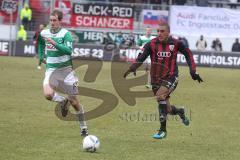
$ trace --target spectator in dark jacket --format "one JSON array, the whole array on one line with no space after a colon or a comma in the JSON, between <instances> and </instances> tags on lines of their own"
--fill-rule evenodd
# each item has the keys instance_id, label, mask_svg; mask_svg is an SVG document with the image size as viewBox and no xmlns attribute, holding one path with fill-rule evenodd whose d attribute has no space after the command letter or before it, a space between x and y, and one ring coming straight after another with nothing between
<instances>
[{"instance_id":1,"label":"spectator in dark jacket","mask_svg":"<svg viewBox=\"0 0 240 160\"><path fill-rule=\"evenodd\" d=\"M232 46L232 52L240 52L240 45L238 37L237 39L236 37L235 41Z\"/></svg>"},{"instance_id":2,"label":"spectator in dark jacket","mask_svg":"<svg viewBox=\"0 0 240 160\"><path fill-rule=\"evenodd\" d=\"M211 46L214 51L222 51L222 44L219 38L215 38L217 39L213 40L212 45L213 46Z\"/></svg>"}]
</instances>

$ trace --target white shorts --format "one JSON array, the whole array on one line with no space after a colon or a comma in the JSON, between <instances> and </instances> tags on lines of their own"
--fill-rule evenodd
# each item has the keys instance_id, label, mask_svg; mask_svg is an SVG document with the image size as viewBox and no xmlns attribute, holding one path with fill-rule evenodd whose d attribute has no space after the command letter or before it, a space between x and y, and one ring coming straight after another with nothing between
<instances>
[{"instance_id":1,"label":"white shorts","mask_svg":"<svg viewBox=\"0 0 240 160\"><path fill-rule=\"evenodd\" d=\"M146 70L150 70L151 66L151 60L149 56L143 63L144 65L144 69Z\"/></svg>"},{"instance_id":2,"label":"white shorts","mask_svg":"<svg viewBox=\"0 0 240 160\"><path fill-rule=\"evenodd\" d=\"M52 88L65 94L72 95L77 95L78 93L78 79L71 67L62 67L64 68L54 69L47 69L45 73L45 79L44 77L43 85L50 85Z\"/></svg>"},{"instance_id":3,"label":"white shorts","mask_svg":"<svg viewBox=\"0 0 240 160\"><path fill-rule=\"evenodd\" d=\"M146 63L151 64L151 60L150 56L143 62Z\"/></svg>"}]
</instances>

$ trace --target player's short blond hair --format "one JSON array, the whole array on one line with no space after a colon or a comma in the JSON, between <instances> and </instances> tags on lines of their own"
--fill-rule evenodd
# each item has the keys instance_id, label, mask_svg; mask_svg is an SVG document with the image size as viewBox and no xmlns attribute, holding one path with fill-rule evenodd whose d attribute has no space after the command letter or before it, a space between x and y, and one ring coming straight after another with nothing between
<instances>
[{"instance_id":1,"label":"player's short blond hair","mask_svg":"<svg viewBox=\"0 0 240 160\"><path fill-rule=\"evenodd\" d=\"M54 9L51 14L51 16L57 16L57 17L60 22L63 18L63 14L62 11L58 10L59 9Z\"/></svg>"}]
</instances>

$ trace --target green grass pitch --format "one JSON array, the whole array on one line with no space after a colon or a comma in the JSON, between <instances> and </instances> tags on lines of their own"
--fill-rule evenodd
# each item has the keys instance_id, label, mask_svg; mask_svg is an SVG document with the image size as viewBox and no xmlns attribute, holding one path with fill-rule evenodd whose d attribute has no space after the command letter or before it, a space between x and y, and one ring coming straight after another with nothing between
<instances>
[{"instance_id":1,"label":"green grass pitch","mask_svg":"<svg viewBox=\"0 0 240 160\"><path fill-rule=\"evenodd\" d=\"M79 76L80 86L85 86L112 93L119 98L119 102L116 108L112 111L100 117L88 121L90 133L99 137L101 143L100 150L96 153L87 153L82 150L82 141L79 131L78 123L74 121L63 121L57 118L54 113L55 103L46 101L42 94L42 82L44 75L44 70L36 70L37 59L31 58L6 57L0 57L0 160L124 160L194 160L238 160L240 156L240 101L239 97L240 93L240 70L237 69L197 68L205 83L199 84L191 79L187 67L179 67L180 75L180 81L178 86L171 98L171 103L180 106L186 106L188 110L187 114L191 119L191 123L189 127L185 127L179 120L170 116L168 124L168 135L166 139L162 140L156 140L151 137L158 128L159 124L158 120L151 119L149 115L158 113L154 98L138 98L136 106L129 106L119 97L114 89L110 76L110 71L111 67L109 62L104 63L100 74L95 82L91 83L83 82L83 76L86 70L86 67L77 68L77 75ZM87 110L93 109L101 102L93 98L79 96L79 99ZM143 85L141 90L146 90Z\"/></svg>"}]
</instances>

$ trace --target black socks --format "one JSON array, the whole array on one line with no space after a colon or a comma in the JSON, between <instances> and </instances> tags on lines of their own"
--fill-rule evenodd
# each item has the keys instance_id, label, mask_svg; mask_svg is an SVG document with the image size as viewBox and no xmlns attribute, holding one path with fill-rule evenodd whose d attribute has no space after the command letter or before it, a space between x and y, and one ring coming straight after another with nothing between
<instances>
[{"instance_id":1,"label":"black socks","mask_svg":"<svg viewBox=\"0 0 240 160\"><path fill-rule=\"evenodd\" d=\"M162 131L166 131L166 127L167 113L167 106L166 101L159 101L159 107L158 105L159 113L159 118L161 126L160 127L161 132Z\"/></svg>"}]
</instances>

